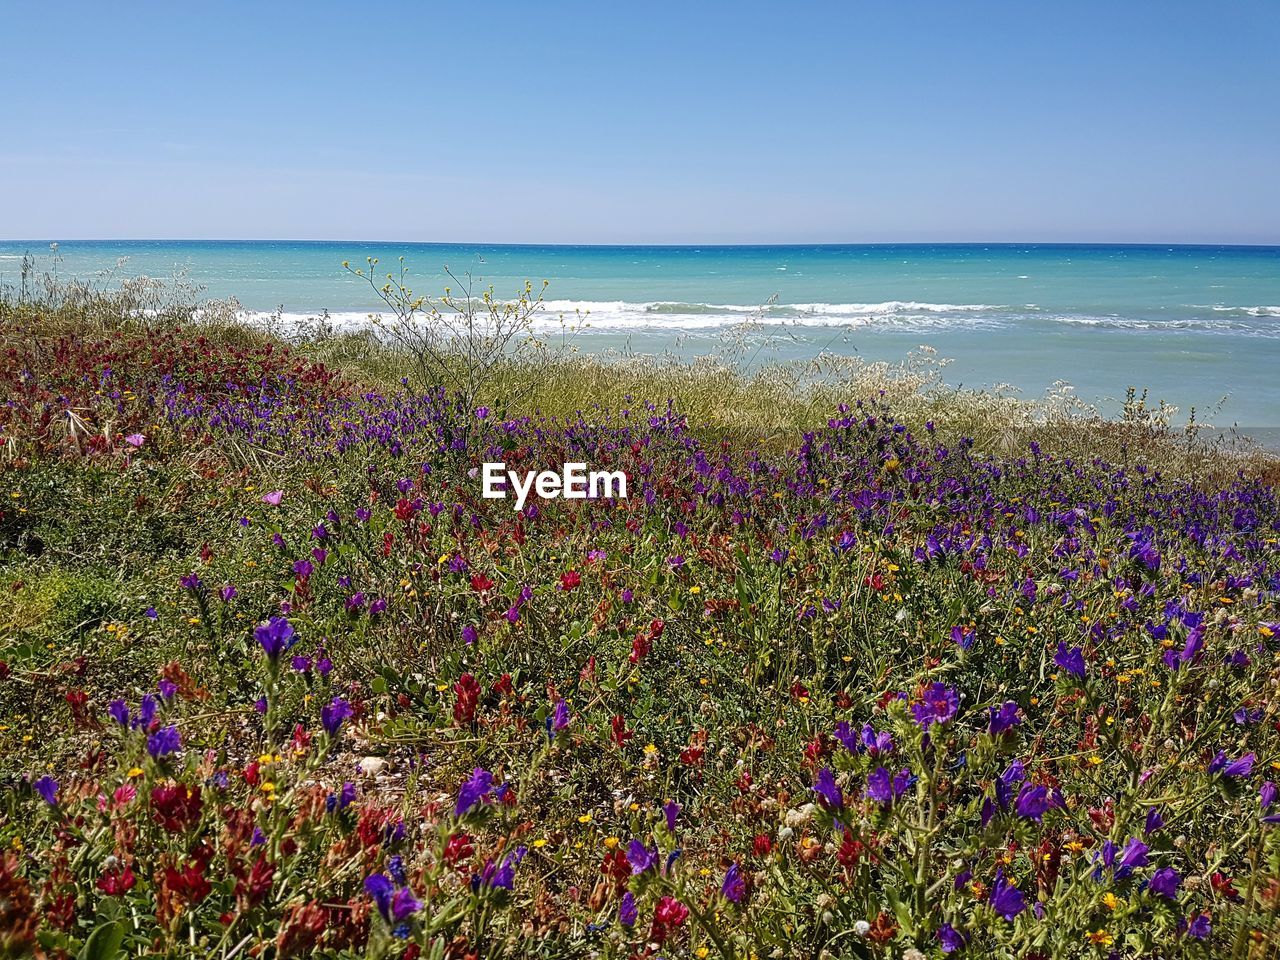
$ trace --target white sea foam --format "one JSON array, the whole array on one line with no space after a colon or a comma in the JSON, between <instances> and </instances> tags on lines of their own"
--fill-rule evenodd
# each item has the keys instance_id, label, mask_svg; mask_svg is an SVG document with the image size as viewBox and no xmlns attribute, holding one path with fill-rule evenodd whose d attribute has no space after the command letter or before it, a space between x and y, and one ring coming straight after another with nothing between
<instances>
[{"instance_id":1,"label":"white sea foam","mask_svg":"<svg viewBox=\"0 0 1280 960\"><path fill-rule=\"evenodd\" d=\"M545 329L566 326L606 331L649 330L695 330L721 328L752 320L770 324L806 326L888 326L936 328L957 325L988 325L992 319L981 315L1009 309L985 304L952 304L911 301L889 301L874 303L814 303L758 305L747 304L568 300L545 300L533 318L534 327ZM380 314L351 311L329 312L328 321L341 330L366 326ZM314 319L317 314L283 313L279 320L289 327ZM249 319L262 322L273 315L266 313L252 313Z\"/></svg>"},{"instance_id":2,"label":"white sea foam","mask_svg":"<svg viewBox=\"0 0 1280 960\"><path fill-rule=\"evenodd\" d=\"M1269 305L1251 306L1232 306L1216 305L1211 308L1217 312L1240 313L1255 317L1280 317L1280 306Z\"/></svg>"},{"instance_id":3,"label":"white sea foam","mask_svg":"<svg viewBox=\"0 0 1280 960\"><path fill-rule=\"evenodd\" d=\"M1280 307L1187 307L1209 313L1201 316L1137 318L1113 314L1050 312L1037 305L958 304L900 300L859 303L806 303L757 305L725 303L688 303L668 301L578 300L562 299L544 301L532 319L535 330L548 331L566 327L582 331L617 332L711 331L736 325L750 320L773 326L913 331L1004 329L1054 324L1133 331L1226 333L1280 339L1280 325L1256 322L1256 318L1280 317ZM328 313L328 321L339 329L357 329L368 326L374 314L356 311ZM289 328L315 318L316 314L286 313L279 318ZM249 320L263 321L269 314L249 314Z\"/></svg>"}]
</instances>

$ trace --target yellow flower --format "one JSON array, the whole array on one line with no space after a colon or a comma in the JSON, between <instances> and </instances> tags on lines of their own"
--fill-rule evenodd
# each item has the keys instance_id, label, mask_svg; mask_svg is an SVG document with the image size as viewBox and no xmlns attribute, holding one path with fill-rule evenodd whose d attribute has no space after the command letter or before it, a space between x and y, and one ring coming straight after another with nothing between
<instances>
[{"instance_id":1,"label":"yellow flower","mask_svg":"<svg viewBox=\"0 0 1280 960\"><path fill-rule=\"evenodd\" d=\"M1119 900L1113 892L1109 891L1103 895L1102 900L1103 904L1110 910L1114 911L1117 907L1119 903Z\"/></svg>"},{"instance_id":2,"label":"yellow flower","mask_svg":"<svg viewBox=\"0 0 1280 960\"><path fill-rule=\"evenodd\" d=\"M604 839L605 848L612 849L617 847L620 841L617 836L610 836Z\"/></svg>"},{"instance_id":3,"label":"yellow flower","mask_svg":"<svg viewBox=\"0 0 1280 960\"><path fill-rule=\"evenodd\" d=\"M578 822L581 824L589 824L592 820L592 814L589 812L585 814L578 817Z\"/></svg>"},{"instance_id":4,"label":"yellow flower","mask_svg":"<svg viewBox=\"0 0 1280 960\"><path fill-rule=\"evenodd\" d=\"M547 845L549 841L545 838L539 838L534 840L532 844L533 848L539 848L543 847Z\"/></svg>"},{"instance_id":5,"label":"yellow flower","mask_svg":"<svg viewBox=\"0 0 1280 960\"><path fill-rule=\"evenodd\" d=\"M1109 932L1104 929L1085 933L1087 940L1094 945L1109 946L1114 942L1114 938Z\"/></svg>"},{"instance_id":6,"label":"yellow flower","mask_svg":"<svg viewBox=\"0 0 1280 960\"><path fill-rule=\"evenodd\" d=\"M694 585L689 587L689 593L692 595L698 595L701 591L700 586Z\"/></svg>"},{"instance_id":7,"label":"yellow flower","mask_svg":"<svg viewBox=\"0 0 1280 960\"><path fill-rule=\"evenodd\" d=\"M144 772L141 768L135 766L128 770L126 776L129 778L137 778L142 776Z\"/></svg>"}]
</instances>

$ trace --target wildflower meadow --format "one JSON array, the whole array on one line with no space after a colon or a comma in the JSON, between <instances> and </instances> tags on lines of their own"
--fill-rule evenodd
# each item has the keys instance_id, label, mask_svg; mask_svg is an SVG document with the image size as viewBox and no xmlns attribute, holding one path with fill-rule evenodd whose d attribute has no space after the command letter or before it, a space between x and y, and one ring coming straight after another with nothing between
<instances>
[{"instance_id":1,"label":"wildflower meadow","mask_svg":"<svg viewBox=\"0 0 1280 960\"><path fill-rule=\"evenodd\" d=\"M195 325L65 333L26 320L5 326L0 383L0 955L45 957L752 958L1272 957L1280 950L1280 503L1273 485L1245 470L1206 483L1152 458L1068 456L1032 441L998 452L872 395L848 396L807 427L779 436L715 433L665 395L635 396L567 413L406 382L375 383L275 338L218 336ZM525 471L578 462L627 476L627 498L484 500L483 463Z\"/></svg>"}]
</instances>

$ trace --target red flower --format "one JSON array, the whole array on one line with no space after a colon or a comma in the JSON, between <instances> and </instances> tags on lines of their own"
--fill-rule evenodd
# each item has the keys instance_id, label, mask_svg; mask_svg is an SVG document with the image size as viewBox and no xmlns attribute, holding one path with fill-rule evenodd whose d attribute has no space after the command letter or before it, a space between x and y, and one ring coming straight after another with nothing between
<instances>
[{"instance_id":1,"label":"red flower","mask_svg":"<svg viewBox=\"0 0 1280 960\"><path fill-rule=\"evenodd\" d=\"M460 862L470 859L475 852L468 833L450 835L445 847L444 860L450 866L457 866Z\"/></svg>"},{"instance_id":2,"label":"red flower","mask_svg":"<svg viewBox=\"0 0 1280 960\"><path fill-rule=\"evenodd\" d=\"M203 807L200 786L188 787L182 784L171 784L155 787L151 792L151 802L154 818L168 833L178 833L184 831L199 820Z\"/></svg>"},{"instance_id":3,"label":"red flower","mask_svg":"<svg viewBox=\"0 0 1280 960\"><path fill-rule=\"evenodd\" d=\"M636 634L634 640L629 660L633 665L638 663L651 651L651 642L647 636L642 632Z\"/></svg>"},{"instance_id":4,"label":"red flower","mask_svg":"<svg viewBox=\"0 0 1280 960\"><path fill-rule=\"evenodd\" d=\"M316 901L305 903L291 907L282 924L276 941L277 957L282 958L311 953L318 940L327 928L327 917L325 909Z\"/></svg>"},{"instance_id":5,"label":"red flower","mask_svg":"<svg viewBox=\"0 0 1280 960\"><path fill-rule=\"evenodd\" d=\"M190 904L198 904L211 893L211 885L204 875L202 866L197 862L192 862L180 870L170 866L165 868L163 886Z\"/></svg>"},{"instance_id":6,"label":"red flower","mask_svg":"<svg viewBox=\"0 0 1280 960\"><path fill-rule=\"evenodd\" d=\"M117 866L105 871L99 878L96 885L101 891L110 896L120 896L133 888L136 882L135 874L129 866L122 867Z\"/></svg>"},{"instance_id":7,"label":"red flower","mask_svg":"<svg viewBox=\"0 0 1280 960\"><path fill-rule=\"evenodd\" d=\"M460 726L466 726L473 722L478 704L481 688L472 674L464 673L454 685L453 690L457 698L453 710L453 721Z\"/></svg>"},{"instance_id":8,"label":"red flower","mask_svg":"<svg viewBox=\"0 0 1280 960\"><path fill-rule=\"evenodd\" d=\"M680 755L680 759L681 763L687 766L698 766L702 764L705 748L698 746L691 746L682 751Z\"/></svg>"},{"instance_id":9,"label":"red flower","mask_svg":"<svg viewBox=\"0 0 1280 960\"><path fill-rule=\"evenodd\" d=\"M274 880L275 865L260 855L255 862L247 878L241 878L237 883L235 894L238 898L245 897L250 906L257 906L271 889Z\"/></svg>"},{"instance_id":10,"label":"red flower","mask_svg":"<svg viewBox=\"0 0 1280 960\"><path fill-rule=\"evenodd\" d=\"M471 578L471 586L473 590L478 593L485 593L494 587L494 582L481 574L473 574Z\"/></svg>"},{"instance_id":11,"label":"red flower","mask_svg":"<svg viewBox=\"0 0 1280 960\"><path fill-rule=\"evenodd\" d=\"M663 896L659 901L655 909L654 918L651 931L651 938L660 944L665 943L672 929L681 926L689 915L689 910L681 902L670 896Z\"/></svg>"},{"instance_id":12,"label":"red flower","mask_svg":"<svg viewBox=\"0 0 1280 960\"><path fill-rule=\"evenodd\" d=\"M612 738L617 745L621 748L625 746L628 741L634 737L634 731L627 730L624 717L620 715L616 715L611 718L611 724Z\"/></svg>"},{"instance_id":13,"label":"red flower","mask_svg":"<svg viewBox=\"0 0 1280 960\"><path fill-rule=\"evenodd\" d=\"M560 590L567 592L571 591L581 584L581 576L576 570L572 570L562 575L560 579Z\"/></svg>"},{"instance_id":14,"label":"red flower","mask_svg":"<svg viewBox=\"0 0 1280 960\"><path fill-rule=\"evenodd\" d=\"M772 838L768 835L763 833L755 836L753 840L753 854L759 857L763 857L767 856L772 852L773 846Z\"/></svg>"},{"instance_id":15,"label":"red flower","mask_svg":"<svg viewBox=\"0 0 1280 960\"><path fill-rule=\"evenodd\" d=\"M631 875L631 865L625 852L620 849L616 849L606 853L600 869L601 873L613 880L620 888Z\"/></svg>"},{"instance_id":16,"label":"red flower","mask_svg":"<svg viewBox=\"0 0 1280 960\"><path fill-rule=\"evenodd\" d=\"M511 674L505 672L492 687L493 691L502 697L509 698L513 697L514 691Z\"/></svg>"}]
</instances>

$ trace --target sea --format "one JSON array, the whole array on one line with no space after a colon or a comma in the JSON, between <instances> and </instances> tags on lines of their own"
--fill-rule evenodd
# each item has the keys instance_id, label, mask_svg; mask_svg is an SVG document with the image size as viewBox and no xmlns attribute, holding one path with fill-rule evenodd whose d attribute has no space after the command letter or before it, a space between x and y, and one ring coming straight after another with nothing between
<instances>
[{"instance_id":1,"label":"sea","mask_svg":"<svg viewBox=\"0 0 1280 960\"><path fill-rule=\"evenodd\" d=\"M1190 416L1221 428L1236 426L1273 446L1280 437L1280 246L1012 244L915 244L732 246L609 246L267 241L56 241L0 241L0 285L17 286L22 256L32 254L41 272L56 266L57 272L113 287L129 277L183 278L209 298L237 298L249 319L278 312L288 323L326 313L334 325L359 326L384 307L367 284L343 269L377 257L379 275L405 267L414 292L435 296L470 286L476 295L491 287L496 298L513 299L529 280L544 297L537 324L560 337L563 324L574 328L572 344L582 352L691 356L724 353L750 319L747 350L735 354L752 362L810 359L823 351L897 363L923 346L949 361L942 374L949 385L1002 390L1033 400L1068 384L1077 397L1114 415L1130 386L1177 407L1176 423Z\"/></svg>"}]
</instances>

